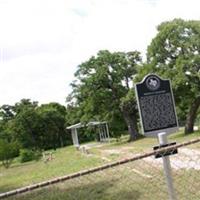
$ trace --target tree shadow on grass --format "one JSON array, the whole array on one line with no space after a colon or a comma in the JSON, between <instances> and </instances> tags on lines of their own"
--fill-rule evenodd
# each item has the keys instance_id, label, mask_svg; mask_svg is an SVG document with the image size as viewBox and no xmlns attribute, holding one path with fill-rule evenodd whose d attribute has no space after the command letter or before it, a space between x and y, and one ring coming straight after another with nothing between
<instances>
[{"instance_id":1,"label":"tree shadow on grass","mask_svg":"<svg viewBox=\"0 0 200 200\"><path fill-rule=\"evenodd\" d=\"M1 184L0 189L0 194L6 192L13 190L13 187L7 184L5 185L4 183L3 187Z\"/></svg>"},{"instance_id":2,"label":"tree shadow on grass","mask_svg":"<svg viewBox=\"0 0 200 200\"><path fill-rule=\"evenodd\" d=\"M132 189L129 185L116 185L114 180L112 181L102 181L94 183L90 183L84 184L84 181L82 184L76 185L65 184L65 183L39 190L15 197L8 198L7 200L45 200L78 200L131 200L138 200L140 196L140 192Z\"/></svg>"}]
</instances>

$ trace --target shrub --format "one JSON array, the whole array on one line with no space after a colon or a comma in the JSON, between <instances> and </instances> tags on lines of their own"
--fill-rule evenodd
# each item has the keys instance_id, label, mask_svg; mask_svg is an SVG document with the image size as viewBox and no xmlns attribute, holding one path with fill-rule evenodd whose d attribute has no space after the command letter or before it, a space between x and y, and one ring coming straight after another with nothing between
<instances>
[{"instance_id":1,"label":"shrub","mask_svg":"<svg viewBox=\"0 0 200 200\"><path fill-rule=\"evenodd\" d=\"M34 160L38 161L42 156L42 152L38 150L37 149L34 153Z\"/></svg>"},{"instance_id":2,"label":"shrub","mask_svg":"<svg viewBox=\"0 0 200 200\"><path fill-rule=\"evenodd\" d=\"M36 150L35 151L33 150L25 149L21 149L20 152L20 161L21 163L30 161L34 160L38 160L40 159L42 155L40 151Z\"/></svg>"},{"instance_id":3,"label":"shrub","mask_svg":"<svg viewBox=\"0 0 200 200\"><path fill-rule=\"evenodd\" d=\"M9 168L10 164L11 166L12 161L15 157L19 155L19 147L18 143L14 142L9 142L5 140L2 140L1 138L0 143L0 161L2 161L2 163L5 168Z\"/></svg>"}]
</instances>

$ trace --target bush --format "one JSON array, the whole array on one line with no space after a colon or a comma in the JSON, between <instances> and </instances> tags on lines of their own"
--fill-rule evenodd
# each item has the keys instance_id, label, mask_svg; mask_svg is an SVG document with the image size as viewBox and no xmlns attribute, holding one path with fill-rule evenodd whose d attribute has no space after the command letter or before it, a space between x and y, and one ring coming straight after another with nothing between
<instances>
[{"instance_id":1,"label":"bush","mask_svg":"<svg viewBox=\"0 0 200 200\"><path fill-rule=\"evenodd\" d=\"M19 155L19 147L18 143L14 142L9 142L5 140L2 140L1 138L0 143L0 161L2 161L2 163L5 168L9 168L9 167L11 164L13 159Z\"/></svg>"},{"instance_id":2,"label":"bush","mask_svg":"<svg viewBox=\"0 0 200 200\"><path fill-rule=\"evenodd\" d=\"M34 152L34 160L38 161L38 159L39 161L42 156L42 152L38 150Z\"/></svg>"},{"instance_id":3,"label":"bush","mask_svg":"<svg viewBox=\"0 0 200 200\"><path fill-rule=\"evenodd\" d=\"M30 161L35 160L39 160L41 158L42 154L40 151L36 150L35 151L33 150L25 149L21 149L20 152L20 161L21 163Z\"/></svg>"}]
</instances>

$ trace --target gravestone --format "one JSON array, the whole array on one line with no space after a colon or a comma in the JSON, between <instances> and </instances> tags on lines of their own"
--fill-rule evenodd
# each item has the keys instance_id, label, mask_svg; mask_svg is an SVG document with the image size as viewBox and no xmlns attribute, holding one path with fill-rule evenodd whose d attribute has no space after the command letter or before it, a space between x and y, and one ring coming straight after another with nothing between
<instances>
[{"instance_id":1,"label":"gravestone","mask_svg":"<svg viewBox=\"0 0 200 200\"><path fill-rule=\"evenodd\" d=\"M178 123L175 108L173 95L171 87L170 81L161 79L158 75L150 74L145 77L142 82L136 84L135 88L139 110L140 116L141 118L143 131L146 136L157 136L157 134L161 132L165 132L168 134L172 133L178 130Z\"/></svg>"}]
</instances>

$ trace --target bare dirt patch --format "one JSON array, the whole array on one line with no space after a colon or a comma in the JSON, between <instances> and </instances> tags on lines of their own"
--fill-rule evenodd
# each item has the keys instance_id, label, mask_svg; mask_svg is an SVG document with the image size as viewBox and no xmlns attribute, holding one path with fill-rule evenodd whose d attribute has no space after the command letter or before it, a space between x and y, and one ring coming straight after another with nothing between
<instances>
[{"instance_id":1,"label":"bare dirt patch","mask_svg":"<svg viewBox=\"0 0 200 200\"><path fill-rule=\"evenodd\" d=\"M176 170L183 169L188 169L200 170L200 151L186 148L180 148L179 150L178 148L178 153L179 154L170 156L171 167ZM162 167L162 160L161 158L157 159L151 156L144 159L146 162L150 162L156 167Z\"/></svg>"},{"instance_id":2,"label":"bare dirt patch","mask_svg":"<svg viewBox=\"0 0 200 200\"><path fill-rule=\"evenodd\" d=\"M189 169L200 170L200 151L192 149L185 148L182 148L178 149L178 154L170 156L171 167L176 170L183 169ZM104 158L109 157L109 156L114 154L119 156L119 158L123 158L132 157L134 154L129 151L133 148L129 147L121 147L123 148L111 149L107 149L101 150L101 156ZM162 158L156 159L153 156L142 159L146 162L148 162L155 167L159 167L160 169L163 165L162 162ZM135 155L139 155L137 154L135 154Z\"/></svg>"}]
</instances>

